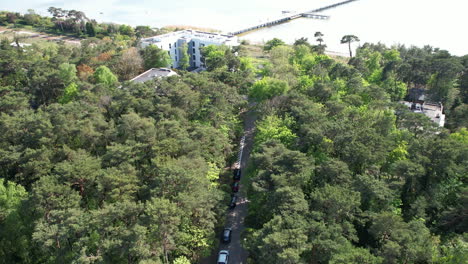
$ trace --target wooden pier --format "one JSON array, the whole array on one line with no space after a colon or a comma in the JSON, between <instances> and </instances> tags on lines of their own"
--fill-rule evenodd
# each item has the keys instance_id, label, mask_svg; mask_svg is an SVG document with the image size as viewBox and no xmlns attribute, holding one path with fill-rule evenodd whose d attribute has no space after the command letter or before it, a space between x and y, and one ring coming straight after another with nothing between
<instances>
[{"instance_id":1,"label":"wooden pier","mask_svg":"<svg viewBox=\"0 0 468 264\"><path fill-rule=\"evenodd\" d=\"M357 0L349 0L341 2L331 5L316 9L305 12L303 13L316 13L320 12L337 7L343 5L356 1L359 1Z\"/></svg>"},{"instance_id":2,"label":"wooden pier","mask_svg":"<svg viewBox=\"0 0 468 264\"><path fill-rule=\"evenodd\" d=\"M242 34L262 28L269 27L290 21L291 20L303 17L317 19L326 20L324 19L329 19L329 16L321 15L315 13L320 12L340 6L346 4L359 0L348 0L341 2L335 4L308 11L299 13L295 13L290 15L283 16L274 20L262 23L243 29L239 30L229 33L231 35L238 35Z\"/></svg>"},{"instance_id":3,"label":"wooden pier","mask_svg":"<svg viewBox=\"0 0 468 264\"><path fill-rule=\"evenodd\" d=\"M302 17L311 18L316 19L325 20L329 19L329 16L316 14L314 13L302 13Z\"/></svg>"}]
</instances>

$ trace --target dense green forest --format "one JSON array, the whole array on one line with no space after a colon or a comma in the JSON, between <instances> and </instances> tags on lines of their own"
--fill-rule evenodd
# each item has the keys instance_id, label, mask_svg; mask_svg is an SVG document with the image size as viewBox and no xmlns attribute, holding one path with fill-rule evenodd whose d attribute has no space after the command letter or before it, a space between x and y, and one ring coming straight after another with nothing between
<instances>
[{"instance_id":1,"label":"dense green forest","mask_svg":"<svg viewBox=\"0 0 468 264\"><path fill-rule=\"evenodd\" d=\"M39 41L23 49L11 44L11 40L2 39L0 46L0 263L195 263L218 246L217 231L222 227L229 199L231 174L228 168L234 161L242 128L243 115L248 107L247 95L258 118L252 157L248 167L247 192L250 201L244 245L249 250L251 263L403 263L462 263L468 259L467 225L468 221L468 56L456 57L441 49L397 46L390 48L380 44L364 44L350 60L325 56L322 44L312 45L304 38L289 46L278 40L267 43L265 53L255 58L249 57L252 46L242 45L234 50L224 47L209 46L203 51L209 71L201 73L179 71L179 75L138 84L126 81L147 69L168 65L166 53L154 47L137 49L138 27L111 32L96 24L93 38L87 20L68 25L78 14L61 15L60 10L50 10L58 13L52 18L39 17L32 25L49 22L46 26L56 31L79 30L84 39L79 46ZM443 102L447 116L447 128L439 128L424 115L412 112L398 102L414 87L424 89L432 102ZM26 16L5 12L0 14L0 22L29 23Z\"/></svg>"},{"instance_id":2,"label":"dense green forest","mask_svg":"<svg viewBox=\"0 0 468 264\"><path fill-rule=\"evenodd\" d=\"M253 156L249 169L251 184L248 193L249 201L248 231L246 243L254 263L454 263L462 263L468 259L467 243L468 201L467 175L468 171L467 90L467 57L457 58L445 51L431 48L400 47L388 48L383 45L366 44L359 48L356 56L346 64L338 62L325 55L313 53L314 47L300 41L293 46L279 45L270 49L270 58L264 69L266 77L253 84L249 95L260 102L257 111L259 116ZM443 102L447 107L450 131L439 127L422 114L412 112L396 101L403 99L410 87L426 87L428 97L434 102Z\"/></svg>"},{"instance_id":3,"label":"dense green forest","mask_svg":"<svg viewBox=\"0 0 468 264\"><path fill-rule=\"evenodd\" d=\"M2 40L0 48L0 197L0 263L171 263L181 257L178 263L187 258L193 261L206 254L216 245L215 230L229 200L228 185L217 180L222 170L236 155L235 144L242 130L239 114L247 102L239 95L237 87L219 81L220 76L209 73L196 74L184 73L180 76L142 84L119 82L133 77L143 70L144 64L151 68L151 56L147 59L133 47L134 40L102 39L86 39L79 47L44 42L22 49L10 45L10 41ZM225 73L233 76L243 75L240 71Z\"/></svg>"}]
</instances>

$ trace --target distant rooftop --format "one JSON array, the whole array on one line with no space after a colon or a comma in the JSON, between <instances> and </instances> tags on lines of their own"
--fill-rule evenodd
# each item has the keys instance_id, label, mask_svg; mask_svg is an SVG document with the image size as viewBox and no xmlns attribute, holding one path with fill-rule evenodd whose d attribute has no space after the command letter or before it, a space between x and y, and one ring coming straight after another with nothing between
<instances>
[{"instance_id":1,"label":"distant rooftop","mask_svg":"<svg viewBox=\"0 0 468 264\"><path fill-rule=\"evenodd\" d=\"M182 30L152 37L142 39L141 41L144 42L156 43L161 42L167 39L175 38L180 39L188 39L195 38L206 41L219 43L222 44L226 42L237 41L237 36L215 33L205 32L193 30Z\"/></svg>"},{"instance_id":2,"label":"distant rooftop","mask_svg":"<svg viewBox=\"0 0 468 264\"><path fill-rule=\"evenodd\" d=\"M131 81L141 83L157 78L166 77L176 75L178 74L169 69L165 68L152 68L141 74L130 80Z\"/></svg>"},{"instance_id":3,"label":"distant rooftop","mask_svg":"<svg viewBox=\"0 0 468 264\"><path fill-rule=\"evenodd\" d=\"M423 111L425 115L429 117L432 121L436 123L441 127L443 127L445 123L445 114L442 113L443 109L442 104L424 103L423 106Z\"/></svg>"},{"instance_id":4,"label":"distant rooftop","mask_svg":"<svg viewBox=\"0 0 468 264\"><path fill-rule=\"evenodd\" d=\"M441 127L443 127L445 123L445 114L443 114L443 105L440 103L428 103L426 102L422 104L405 101L403 101L399 102L405 105L412 111L416 113L420 113L425 115L430 118L433 122L437 124Z\"/></svg>"}]
</instances>

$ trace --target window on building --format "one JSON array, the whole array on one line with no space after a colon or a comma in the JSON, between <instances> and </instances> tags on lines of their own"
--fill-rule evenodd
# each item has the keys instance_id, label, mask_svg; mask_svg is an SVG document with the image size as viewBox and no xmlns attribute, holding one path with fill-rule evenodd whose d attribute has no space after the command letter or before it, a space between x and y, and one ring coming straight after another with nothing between
<instances>
[{"instance_id":1,"label":"window on building","mask_svg":"<svg viewBox=\"0 0 468 264\"><path fill-rule=\"evenodd\" d=\"M170 51L168 51L168 55L170 55Z\"/></svg>"},{"instance_id":2,"label":"window on building","mask_svg":"<svg viewBox=\"0 0 468 264\"><path fill-rule=\"evenodd\" d=\"M171 43L169 43L169 49L171 49Z\"/></svg>"},{"instance_id":3,"label":"window on building","mask_svg":"<svg viewBox=\"0 0 468 264\"><path fill-rule=\"evenodd\" d=\"M195 62L196 59L196 55L193 55L193 59Z\"/></svg>"},{"instance_id":4,"label":"window on building","mask_svg":"<svg viewBox=\"0 0 468 264\"><path fill-rule=\"evenodd\" d=\"M177 42L175 42L174 45L174 47L177 47Z\"/></svg>"},{"instance_id":5,"label":"window on building","mask_svg":"<svg viewBox=\"0 0 468 264\"><path fill-rule=\"evenodd\" d=\"M195 48L193 48L193 53L196 53Z\"/></svg>"}]
</instances>

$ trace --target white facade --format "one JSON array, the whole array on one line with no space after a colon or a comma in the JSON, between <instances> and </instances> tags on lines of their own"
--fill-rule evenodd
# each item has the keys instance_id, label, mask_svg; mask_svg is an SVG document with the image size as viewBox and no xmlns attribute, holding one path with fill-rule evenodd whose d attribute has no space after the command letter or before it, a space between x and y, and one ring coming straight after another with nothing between
<instances>
[{"instance_id":1,"label":"white facade","mask_svg":"<svg viewBox=\"0 0 468 264\"><path fill-rule=\"evenodd\" d=\"M179 68L180 53L179 48L184 43L186 43L188 48L189 61L190 67L204 67L203 59L201 57L200 48L209 45L225 45L230 47L239 45L237 36L224 35L215 33L211 33L192 30L183 30L153 37L142 39L140 44L142 48L144 48L149 45L155 45L162 49L167 51L172 60L171 68Z\"/></svg>"}]
</instances>

